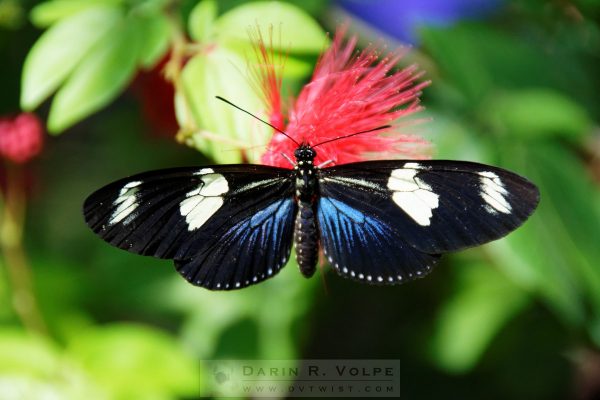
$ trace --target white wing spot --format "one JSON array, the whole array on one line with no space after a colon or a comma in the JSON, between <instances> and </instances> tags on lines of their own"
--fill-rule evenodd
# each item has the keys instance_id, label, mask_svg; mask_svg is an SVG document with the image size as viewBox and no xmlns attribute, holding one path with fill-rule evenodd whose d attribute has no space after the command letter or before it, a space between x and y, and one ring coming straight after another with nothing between
<instances>
[{"instance_id":1,"label":"white wing spot","mask_svg":"<svg viewBox=\"0 0 600 400\"><path fill-rule=\"evenodd\" d=\"M123 187L120 191L118 196L113 205L117 207L115 211L113 212L109 221L109 225L112 225L121 221L131 215L139 205L136 197L139 190L138 186L143 182L139 181L134 181L126 184ZM124 221L125 224L131 221L129 218Z\"/></svg>"},{"instance_id":2,"label":"white wing spot","mask_svg":"<svg viewBox=\"0 0 600 400\"><path fill-rule=\"evenodd\" d=\"M198 176L200 176L208 174L213 174L214 172L215 171L211 168L202 168L201 170L193 174Z\"/></svg>"},{"instance_id":3,"label":"white wing spot","mask_svg":"<svg viewBox=\"0 0 600 400\"><path fill-rule=\"evenodd\" d=\"M416 222L422 226L429 226L431 219L433 210L439 206L439 196L433 192L430 186L417 177L418 170L423 169L418 163L406 163L403 168L393 170L388 180L387 187L394 192L392 196L393 201L407 214Z\"/></svg>"},{"instance_id":4,"label":"white wing spot","mask_svg":"<svg viewBox=\"0 0 600 400\"><path fill-rule=\"evenodd\" d=\"M489 171L480 172L481 190L480 195L487 204L486 209L488 212L493 213L501 212L509 215L513 209L506 199L508 192L505 187L499 176L493 172Z\"/></svg>"},{"instance_id":5,"label":"white wing spot","mask_svg":"<svg viewBox=\"0 0 600 400\"><path fill-rule=\"evenodd\" d=\"M236 192L237 193L248 191L257 188L257 187L266 186L273 184L280 181L279 179L264 179L266 180L254 181L249 183L237 189Z\"/></svg>"},{"instance_id":6,"label":"white wing spot","mask_svg":"<svg viewBox=\"0 0 600 400\"><path fill-rule=\"evenodd\" d=\"M228 192L229 188L228 184L223 175L210 172L212 169L206 168L200 171L199 175L202 175L202 181L198 188L191 191L186 194L186 198L180 204L180 211L181 215L186 217L186 222L188 225L188 230L192 231L201 227L224 203L222 195ZM205 174L201 174L202 171L209 171Z\"/></svg>"},{"instance_id":7,"label":"white wing spot","mask_svg":"<svg viewBox=\"0 0 600 400\"><path fill-rule=\"evenodd\" d=\"M404 168L411 169L423 169L425 168L421 165L417 163L413 162L409 162L404 164Z\"/></svg>"},{"instance_id":8,"label":"white wing spot","mask_svg":"<svg viewBox=\"0 0 600 400\"><path fill-rule=\"evenodd\" d=\"M337 176L333 177L326 177L319 179L320 183L329 182L335 182L344 185L353 187L354 186L361 186L375 190L382 190L381 186L373 182L366 180L355 178Z\"/></svg>"}]
</instances>

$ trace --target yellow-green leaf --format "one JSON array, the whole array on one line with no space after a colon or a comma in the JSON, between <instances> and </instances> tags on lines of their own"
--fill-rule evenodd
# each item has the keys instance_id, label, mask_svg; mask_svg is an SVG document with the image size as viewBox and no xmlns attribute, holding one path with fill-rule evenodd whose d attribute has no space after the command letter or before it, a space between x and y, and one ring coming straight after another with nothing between
<instances>
[{"instance_id":1,"label":"yellow-green leaf","mask_svg":"<svg viewBox=\"0 0 600 400\"><path fill-rule=\"evenodd\" d=\"M54 0L52 1L47 1L37 5L31 10L30 18L33 24L38 27L43 28L47 27L63 19L80 12L86 9L100 5L119 5L123 3L123 0L88 0L84 1L78 0Z\"/></svg>"},{"instance_id":2,"label":"yellow-green leaf","mask_svg":"<svg viewBox=\"0 0 600 400\"><path fill-rule=\"evenodd\" d=\"M482 117L488 120L498 129L506 135L519 138L535 138L539 139L548 136L556 136L576 140L591 132L593 123L590 117L582 106L567 96L557 91L546 88L530 88L532 89L507 91L491 96L489 101L485 103L481 113Z\"/></svg>"},{"instance_id":3,"label":"yellow-green leaf","mask_svg":"<svg viewBox=\"0 0 600 400\"><path fill-rule=\"evenodd\" d=\"M178 93L178 115L182 126L190 125L189 118L185 119L186 115L190 116L197 130L192 138L194 146L213 157L218 162L241 162L240 145L250 150L245 154L252 160L257 160L259 153L263 150L254 146L266 144L269 136L269 128L252 118L215 98L218 95L230 100L248 111L260 115L263 109L260 99L252 89L247 72L247 62L242 56L222 46L217 46L207 53L198 55L187 63L182 75L184 93ZM216 137L205 140L205 132Z\"/></svg>"},{"instance_id":4,"label":"yellow-green leaf","mask_svg":"<svg viewBox=\"0 0 600 400\"><path fill-rule=\"evenodd\" d=\"M171 27L167 18L162 14L158 13L140 17L140 25L143 33L141 39L140 52L139 56L141 65L145 68L152 68L158 61L168 50L171 31Z\"/></svg>"},{"instance_id":5,"label":"yellow-green leaf","mask_svg":"<svg viewBox=\"0 0 600 400\"><path fill-rule=\"evenodd\" d=\"M294 53L319 53L324 49L328 39L321 27L311 16L301 9L289 3L273 1L269 2L253 2L239 6L222 15L215 23L215 28L220 38L235 41L249 41L248 31L259 27L264 30L272 28L275 30L273 46L277 49Z\"/></svg>"},{"instance_id":6,"label":"yellow-green leaf","mask_svg":"<svg viewBox=\"0 0 600 400\"><path fill-rule=\"evenodd\" d=\"M26 110L34 109L62 84L67 77L89 53L90 49L105 37L123 18L122 12L118 7L99 6L85 10L70 17L53 26L41 36L31 49L25 61L23 69L21 99L21 107Z\"/></svg>"},{"instance_id":7,"label":"yellow-green leaf","mask_svg":"<svg viewBox=\"0 0 600 400\"><path fill-rule=\"evenodd\" d=\"M77 68L62 88L57 93L51 107L48 122L48 128L53 133L59 133L84 118L103 107L113 100L129 82L135 71L138 58L140 42L140 29L135 18L128 18L118 27L110 31Z\"/></svg>"},{"instance_id":8,"label":"yellow-green leaf","mask_svg":"<svg viewBox=\"0 0 600 400\"><path fill-rule=\"evenodd\" d=\"M199 366L192 356L188 354L176 339L154 328L130 324L112 324L99 328L95 328L84 331L73 337L68 348L69 354L99 382L113 393L118 393L122 399L160 399L195 396L200 391L200 377Z\"/></svg>"},{"instance_id":9,"label":"yellow-green leaf","mask_svg":"<svg viewBox=\"0 0 600 400\"><path fill-rule=\"evenodd\" d=\"M465 372L472 368L477 362L494 337L507 322L511 318L527 304L528 298L525 292L489 265L484 263L470 263L459 270L460 281L459 290L455 295L446 302L439 315L433 339L433 355L436 362L450 372L459 373Z\"/></svg>"},{"instance_id":10,"label":"yellow-green leaf","mask_svg":"<svg viewBox=\"0 0 600 400\"><path fill-rule=\"evenodd\" d=\"M202 42L208 39L212 31L213 23L217 15L218 7L216 1L212 0L203 0L196 5L192 11L189 18L188 27L190 35L196 42Z\"/></svg>"}]
</instances>

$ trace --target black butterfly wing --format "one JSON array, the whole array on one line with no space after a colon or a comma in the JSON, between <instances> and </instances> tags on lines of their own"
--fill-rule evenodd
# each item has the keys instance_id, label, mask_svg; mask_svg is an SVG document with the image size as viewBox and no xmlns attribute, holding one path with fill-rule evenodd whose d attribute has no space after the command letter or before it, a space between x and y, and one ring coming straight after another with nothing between
<instances>
[{"instance_id":1,"label":"black butterfly wing","mask_svg":"<svg viewBox=\"0 0 600 400\"><path fill-rule=\"evenodd\" d=\"M84 216L89 227L104 240L117 247L139 254L174 260L177 270L192 284L215 290L237 289L259 282L276 274L285 264L290 255L296 206L293 197L293 182L290 178L291 170L255 165L224 165L201 168L180 168L148 172L117 181L97 191L88 197L84 204Z\"/></svg>"},{"instance_id":2,"label":"black butterfly wing","mask_svg":"<svg viewBox=\"0 0 600 400\"><path fill-rule=\"evenodd\" d=\"M502 237L522 224L535 209L539 201L539 192L531 182L511 172L498 168L470 162L432 160L428 161L377 161L348 164L324 169L319 172L320 196L317 213L324 250L337 271L344 276L374 283L392 284L422 276L430 270L440 254L485 243Z\"/></svg>"}]
</instances>

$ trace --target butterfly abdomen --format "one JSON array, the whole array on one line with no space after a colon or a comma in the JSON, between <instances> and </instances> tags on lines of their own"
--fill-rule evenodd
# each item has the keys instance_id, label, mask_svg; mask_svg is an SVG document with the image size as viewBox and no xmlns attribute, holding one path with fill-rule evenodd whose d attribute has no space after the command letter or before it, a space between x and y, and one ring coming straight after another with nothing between
<instances>
[{"instance_id":1,"label":"butterfly abdomen","mask_svg":"<svg viewBox=\"0 0 600 400\"><path fill-rule=\"evenodd\" d=\"M294 236L296 256L300 271L307 278L311 277L315 271L318 258L318 233L313 206L310 202L298 201L298 211L296 217L294 231Z\"/></svg>"}]
</instances>

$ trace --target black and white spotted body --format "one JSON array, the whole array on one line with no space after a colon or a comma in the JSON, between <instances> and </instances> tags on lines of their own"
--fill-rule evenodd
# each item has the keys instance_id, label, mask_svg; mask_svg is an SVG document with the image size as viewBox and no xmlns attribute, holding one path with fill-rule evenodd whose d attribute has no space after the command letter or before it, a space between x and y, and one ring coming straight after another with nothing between
<instances>
[{"instance_id":1,"label":"black and white spotted body","mask_svg":"<svg viewBox=\"0 0 600 400\"><path fill-rule=\"evenodd\" d=\"M298 207L298 211L296 215L294 229L294 242L296 254L296 258L301 272L306 278L311 277L315 271L318 258L318 231L315 216L316 201L318 194L318 180L317 175L318 169L314 164L314 160L316 156L316 151L308 145L302 144L295 152L296 163L294 169L296 174L295 185L295 194Z\"/></svg>"}]
</instances>

